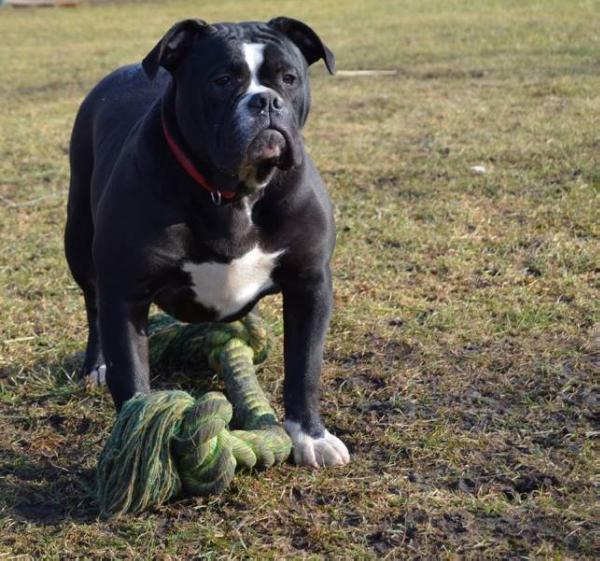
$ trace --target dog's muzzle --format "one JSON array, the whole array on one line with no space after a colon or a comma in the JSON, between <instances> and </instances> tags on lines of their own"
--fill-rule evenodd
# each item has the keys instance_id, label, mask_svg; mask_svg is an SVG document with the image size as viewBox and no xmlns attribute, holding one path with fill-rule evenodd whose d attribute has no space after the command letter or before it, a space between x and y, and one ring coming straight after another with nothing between
<instances>
[{"instance_id":1,"label":"dog's muzzle","mask_svg":"<svg viewBox=\"0 0 600 561\"><path fill-rule=\"evenodd\" d=\"M285 138L282 133L274 129L266 129L257 135L251 142L247 151L247 160L248 164L259 165L269 163L275 166L279 164L287 147L287 143Z\"/></svg>"}]
</instances>

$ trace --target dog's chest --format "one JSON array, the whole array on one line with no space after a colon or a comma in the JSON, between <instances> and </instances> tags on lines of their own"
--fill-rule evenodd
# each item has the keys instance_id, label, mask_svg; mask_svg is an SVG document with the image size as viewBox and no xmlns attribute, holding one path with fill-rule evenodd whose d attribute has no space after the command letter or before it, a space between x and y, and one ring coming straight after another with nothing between
<instances>
[{"instance_id":1,"label":"dog's chest","mask_svg":"<svg viewBox=\"0 0 600 561\"><path fill-rule=\"evenodd\" d=\"M257 244L250 251L228 263L208 262L201 263L185 262L182 269L190 275L191 287L194 292L195 301L204 307L215 310L218 320L235 314L273 287L271 274L277 263L277 259L284 251L270 253L264 252Z\"/></svg>"}]
</instances>

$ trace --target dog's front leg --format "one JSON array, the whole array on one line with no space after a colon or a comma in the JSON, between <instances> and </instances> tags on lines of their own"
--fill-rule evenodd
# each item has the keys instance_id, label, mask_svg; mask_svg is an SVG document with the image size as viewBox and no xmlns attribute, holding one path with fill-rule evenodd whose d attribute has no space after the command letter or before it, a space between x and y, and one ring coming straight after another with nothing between
<instances>
[{"instance_id":1,"label":"dog's front leg","mask_svg":"<svg viewBox=\"0 0 600 561\"><path fill-rule=\"evenodd\" d=\"M319 413L319 387L325 335L328 328L332 305L331 275L328 268L323 271L283 287L284 329L284 355L285 377L284 385L285 427L293 442L295 464L315 467L345 464L349 462L349 453L342 441L328 432L323 425Z\"/></svg>"},{"instance_id":2,"label":"dog's front leg","mask_svg":"<svg viewBox=\"0 0 600 561\"><path fill-rule=\"evenodd\" d=\"M123 403L139 392L148 393L150 389L148 354L147 326L149 303L143 302L132 302L107 287L99 292L99 323L101 343L107 368L106 375L106 381L116 407L119 411Z\"/></svg>"}]
</instances>

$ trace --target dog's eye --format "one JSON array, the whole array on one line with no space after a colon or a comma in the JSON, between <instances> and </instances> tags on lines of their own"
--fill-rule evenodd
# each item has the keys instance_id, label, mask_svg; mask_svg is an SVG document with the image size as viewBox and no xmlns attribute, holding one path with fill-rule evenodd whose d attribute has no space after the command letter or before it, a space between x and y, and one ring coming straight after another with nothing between
<instances>
[{"instance_id":1,"label":"dog's eye","mask_svg":"<svg viewBox=\"0 0 600 561\"><path fill-rule=\"evenodd\" d=\"M293 74L287 73L283 75L283 79L282 77L284 83L290 85L294 84L296 80L296 78Z\"/></svg>"},{"instance_id":2,"label":"dog's eye","mask_svg":"<svg viewBox=\"0 0 600 561\"><path fill-rule=\"evenodd\" d=\"M220 86L224 86L228 85L231 81L231 77L227 75L225 75L217 78L213 81L216 85Z\"/></svg>"}]
</instances>

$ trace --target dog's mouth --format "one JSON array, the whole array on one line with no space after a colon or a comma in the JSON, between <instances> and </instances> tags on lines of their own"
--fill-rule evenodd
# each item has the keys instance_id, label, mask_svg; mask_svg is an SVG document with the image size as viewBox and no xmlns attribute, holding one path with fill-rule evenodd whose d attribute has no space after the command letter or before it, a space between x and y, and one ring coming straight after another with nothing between
<instances>
[{"instance_id":1,"label":"dog's mouth","mask_svg":"<svg viewBox=\"0 0 600 561\"><path fill-rule=\"evenodd\" d=\"M270 180L277 169L288 169L292 166L291 157L291 140L286 131L269 128L260 132L250 143L247 149L245 157L240 168L239 178L248 188L253 189L264 187Z\"/></svg>"}]
</instances>

